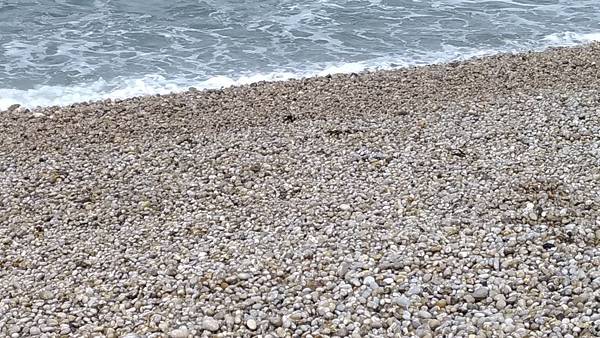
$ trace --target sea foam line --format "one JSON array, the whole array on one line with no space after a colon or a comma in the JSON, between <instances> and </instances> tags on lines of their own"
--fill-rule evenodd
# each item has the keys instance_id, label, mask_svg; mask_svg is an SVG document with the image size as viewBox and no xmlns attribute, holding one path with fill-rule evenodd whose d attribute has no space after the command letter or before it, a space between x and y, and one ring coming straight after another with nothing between
<instances>
[{"instance_id":1,"label":"sea foam line","mask_svg":"<svg viewBox=\"0 0 600 338\"><path fill-rule=\"evenodd\" d=\"M368 70L380 70L419 65L433 64L460 60L506 52L521 52L527 50L542 50L549 47L566 46L575 46L600 40L600 33L584 33L564 32L547 35L539 41L534 42L529 45L524 44L520 46L481 50L447 47L444 51L432 52L424 56L400 56L379 58L363 62L348 63L329 65L318 65L313 68L246 75L235 78L219 75L200 81L185 79L168 79L160 75L152 74L137 78L120 77L109 81L101 79L94 82L71 86L41 86L31 89L23 90L7 88L0 88L0 110L4 110L15 103L30 108L41 106L62 106L85 101L103 100L108 98L121 99L137 96L183 92L191 87L199 89L216 89L264 81L278 81L331 74L356 73Z\"/></svg>"}]
</instances>

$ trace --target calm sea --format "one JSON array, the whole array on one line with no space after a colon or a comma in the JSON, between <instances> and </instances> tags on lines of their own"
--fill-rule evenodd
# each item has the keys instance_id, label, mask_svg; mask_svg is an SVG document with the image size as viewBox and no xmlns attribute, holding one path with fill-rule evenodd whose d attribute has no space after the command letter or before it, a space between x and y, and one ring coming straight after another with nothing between
<instances>
[{"instance_id":1,"label":"calm sea","mask_svg":"<svg viewBox=\"0 0 600 338\"><path fill-rule=\"evenodd\" d=\"M216 0L0 0L0 110L16 102L29 106L63 104L111 97L116 98L184 90L191 86L199 88L214 88L263 80L274 80L330 73L392 68L440 62L499 52L541 49L550 46L579 44L600 39L600 1L594 0L369 0L344 1L340 0Z\"/></svg>"}]
</instances>

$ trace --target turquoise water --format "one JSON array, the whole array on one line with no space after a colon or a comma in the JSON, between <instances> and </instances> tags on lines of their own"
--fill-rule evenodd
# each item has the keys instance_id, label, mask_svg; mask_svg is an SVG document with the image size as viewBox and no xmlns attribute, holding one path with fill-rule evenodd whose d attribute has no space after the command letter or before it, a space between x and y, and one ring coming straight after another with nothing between
<instances>
[{"instance_id":1,"label":"turquoise water","mask_svg":"<svg viewBox=\"0 0 600 338\"><path fill-rule=\"evenodd\" d=\"M60 104L111 97L123 97L183 90L189 87L212 88L262 80L273 80L338 72L347 72L441 62L497 52L539 49L547 46L579 44L600 38L600 2L588 0L571 1L559 0L479 1L455 0L421 1L412 0L346 1L322 0L293 1L283 0L252 1L242 0L201 1L193 0L162 1L152 0L0 0L0 109L16 102L30 106Z\"/></svg>"}]
</instances>

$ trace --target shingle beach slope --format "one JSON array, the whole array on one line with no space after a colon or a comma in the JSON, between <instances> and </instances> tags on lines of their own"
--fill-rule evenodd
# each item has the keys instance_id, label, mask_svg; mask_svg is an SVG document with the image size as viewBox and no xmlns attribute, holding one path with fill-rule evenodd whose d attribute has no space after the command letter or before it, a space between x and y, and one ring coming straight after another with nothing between
<instances>
[{"instance_id":1,"label":"shingle beach slope","mask_svg":"<svg viewBox=\"0 0 600 338\"><path fill-rule=\"evenodd\" d=\"M20 109L0 113L0 336L65 336L190 337L203 336L324 337L333 335L359 337L599 337L600 324L600 44L535 53L488 57L463 63L354 75L341 75L164 96L49 108L28 112Z\"/></svg>"}]
</instances>

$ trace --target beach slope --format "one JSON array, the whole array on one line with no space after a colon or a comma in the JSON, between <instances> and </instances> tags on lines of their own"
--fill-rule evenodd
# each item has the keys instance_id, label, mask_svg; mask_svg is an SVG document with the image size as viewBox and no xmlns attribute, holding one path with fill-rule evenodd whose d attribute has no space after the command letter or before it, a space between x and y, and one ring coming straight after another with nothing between
<instances>
[{"instance_id":1,"label":"beach slope","mask_svg":"<svg viewBox=\"0 0 600 338\"><path fill-rule=\"evenodd\" d=\"M203 91L26 110L17 107L0 115L0 335L16 337L43 335L158 337L236 336L303 337L351 336L356 337L499 337L600 336L600 64L600 44L513 55L501 55L448 64L360 74L339 75Z\"/></svg>"}]
</instances>

